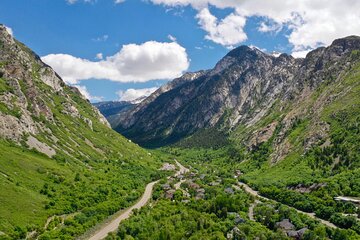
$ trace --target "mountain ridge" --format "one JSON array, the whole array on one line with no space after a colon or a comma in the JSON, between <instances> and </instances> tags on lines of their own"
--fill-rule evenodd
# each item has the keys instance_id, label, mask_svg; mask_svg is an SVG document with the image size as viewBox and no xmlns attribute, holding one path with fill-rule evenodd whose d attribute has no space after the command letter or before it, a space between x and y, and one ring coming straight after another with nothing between
<instances>
[{"instance_id":1,"label":"mountain ridge","mask_svg":"<svg viewBox=\"0 0 360 240\"><path fill-rule=\"evenodd\" d=\"M241 46L231 51L210 70L202 71L190 81L184 81L179 85L171 86L171 81L167 86L165 91L157 91L133 109L121 113L118 120L118 125L115 129L141 145L148 146L160 146L176 142L185 137L190 135L203 128L212 128L220 124L220 120L226 118L226 122L222 124L225 130L236 128L240 123L251 126L264 116L277 99L288 100L298 96L304 87L310 87L310 92L323 82L325 78L332 74L336 75L345 69L347 59L350 55L352 50L358 50L360 46L360 38L356 36L351 36L336 40L328 47L322 47L308 53L307 57L303 59L296 59L286 53L276 57L246 46Z\"/></svg>"}]
</instances>

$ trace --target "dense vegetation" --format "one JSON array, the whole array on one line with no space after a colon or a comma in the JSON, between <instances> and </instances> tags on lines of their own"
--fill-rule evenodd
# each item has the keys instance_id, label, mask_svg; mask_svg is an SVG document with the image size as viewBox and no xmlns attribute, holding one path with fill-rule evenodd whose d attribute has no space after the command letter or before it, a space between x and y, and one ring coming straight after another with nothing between
<instances>
[{"instance_id":1,"label":"dense vegetation","mask_svg":"<svg viewBox=\"0 0 360 240\"><path fill-rule=\"evenodd\" d=\"M210 175L205 166L197 169L196 174L187 175L186 179L197 184L204 189L205 194L203 198L197 197L196 190L192 189L189 182L182 183L182 188L189 192L189 196L184 195L181 190L177 190L171 199L165 198L166 194L162 188L166 181L164 180L156 187L152 203L147 207L135 212L133 217L121 224L117 235L112 235L107 238L111 239L185 239L226 239L227 234L232 233L236 240L245 237L252 239L256 237L260 237L260 239L288 239L281 233L276 233L269 230L264 226L256 222L250 221L246 217L249 205L253 201L251 197L246 194L242 191L226 192L225 189L229 189L235 182L230 175L219 177L219 171ZM218 179L219 185L213 185L211 184Z\"/></svg>"},{"instance_id":2,"label":"dense vegetation","mask_svg":"<svg viewBox=\"0 0 360 240\"><path fill-rule=\"evenodd\" d=\"M161 200L152 208L147 208L143 209L138 213L129 221L124 222L119 229L118 236L121 239L176 239L200 239L225 239L226 233L231 231L235 226L233 217L220 217L212 212L207 212L200 208L210 203L201 203L193 202L189 204L180 203L176 202L174 203L168 200ZM238 240L245 236L252 239L256 236L260 236L260 239L287 239L279 234L273 233L258 223L247 221L237 226L240 231L236 236Z\"/></svg>"},{"instance_id":3,"label":"dense vegetation","mask_svg":"<svg viewBox=\"0 0 360 240\"><path fill-rule=\"evenodd\" d=\"M260 222L264 225L273 230L277 229L276 223L284 219L289 219L294 225L296 229L307 229L302 237L303 240L322 239L344 240L347 239L358 239L359 235L358 235L353 231L338 229L333 229L327 228L306 216L302 214L298 214L296 211L285 206L280 204L259 204L254 209L255 213L256 221Z\"/></svg>"},{"instance_id":4,"label":"dense vegetation","mask_svg":"<svg viewBox=\"0 0 360 240\"><path fill-rule=\"evenodd\" d=\"M147 164L145 160L141 162L135 159L123 160L108 160L96 162L90 162L88 166L71 163L65 163L51 159L40 153L26 149L5 141L0 141L0 148L1 153L0 162L1 169L0 174L2 191L0 195L0 229L9 236L0 236L4 239L17 239L24 238L27 232L36 230L40 235L40 239L52 239L59 237L70 239L82 233L101 220L132 203L142 194L145 184L151 180L155 175L150 175L155 173L154 168ZM49 223L45 225L47 218L49 218Z\"/></svg>"},{"instance_id":5,"label":"dense vegetation","mask_svg":"<svg viewBox=\"0 0 360 240\"><path fill-rule=\"evenodd\" d=\"M249 206L254 204L254 198L248 195L243 191L234 187L238 181L234 178L237 169L230 165L239 161L235 159L228 159L229 151L223 148L215 150L207 149L194 149L166 148L166 152L173 154L182 162L191 164L191 172L185 176L186 181L180 186L190 195L184 194L181 190L176 190L173 196L169 199L164 188L167 181L171 187L174 182L162 180L155 189L153 200L147 207L135 212L133 217L121 223L118 233L110 235L107 239L184 239L226 239L229 235L236 239L291 239L275 224L285 219L289 219L295 226L295 230L306 229L303 239L358 239L359 235L353 230L332 229L324 226L317 221L282 204L270 201L255 205L254 212L255 221L251 221L248 217ZM195 191L191 186L191 182L196 184L206 192L204 198L198 198ZM229 187L234 191L228 192Z\"/></svg>"},{"instance_id":6,"label":"dense vegetation","mask_svg":"<svg viewBox=\"0 0 360 240\"><path fill-rule=\"evenodd\" d=\"M81 96L77 89L65 85L50 68L41 62L40 58L25 46L5 34L1 25L0 44L0 108L1 127L12 134L4 135L1 131L0 146L0 239L24 239L25 237L43 239L73 239L117 211L126 207L135 202L142 193L147 183L163 176L158 170L161 165L162 157L139 147L112 130L100 120L100 116L91 104ZM52 149L55 155L47 155L36 150L30 146L28 139L32 139L38 144ZM50 79L58 83L60 90L45 83L45 79ZM27 132L17 129L18 126L37 130ZM11 125L10 121L18 122L18 125ZM20 131L20 140L15 134Z\"/></svg>"}]
</instances>

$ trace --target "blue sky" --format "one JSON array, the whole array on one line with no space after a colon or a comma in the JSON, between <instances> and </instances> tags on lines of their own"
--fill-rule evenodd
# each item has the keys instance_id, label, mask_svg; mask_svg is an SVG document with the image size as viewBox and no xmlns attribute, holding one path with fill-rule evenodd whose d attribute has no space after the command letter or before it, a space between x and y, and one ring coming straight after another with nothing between
<instances>
[{"instance_id":1,"label":"blue sky","mask_svg":"<svg viewBox=\"0 0 360 240\"><path fill-rule=\"evenodd\" d=\"M0 0L0 22L11 28L16 38L26 44L39 55L50 65L72 84L81 87L92 101L119 99L119 92L123 99L134 97L125 95L127 89L141 89L159 87L170 79L186 71L194 71L211 68L233 47L240 45L253 45L268 52L277 51L291 53L307 51L317 46L329 44L336 34L326 32L310 39L301 39L300 34L311 34L312 29L320 28L320 20L315 15L311 17L312 5L295 5L286 10L281 2L274 0L274 11L261 10L261 0L255 0L247 5L240 5L240 1L232 1L227 5L215 0L178 0L127 0L118 4L111 0ZM359 28L354 27L344 32L339 31L338 35L359 34ZM85 74L86 68L95 68L99 70ZM152 62L152 49L157 49L155 55L156 59ZM104 61L103 65L89 65L88 61L95 63ZM179 55L178 63L168 61ZM140 51L137 56L132 56L130 51ZM56 65L59 61L68 62L68 65ZM110 75L101 73L109 71L117 71ZM334 6L328 11L339 11ZM347 24L334 22L335 29L340 24ZM122 45L129 45L133 47L124 49ZM299 14L295 16L292 13L299 9ZM113 69L125 65L123 70ZM258 1L259 7L251 6ZM152 40L152 44L141 45ZM347 1L341 2L346 8ZM137 68L129 67L130 62ZM359 17L358 13L354 12L354 17ZM145 73L139 73L143 67ZM161 69L163 65L168 71ZM151 69L157 69L155 74ZM105 59L112 56L112 60ZM74 69L78 70L75 74Z\"/></svg>"}]
</instances>

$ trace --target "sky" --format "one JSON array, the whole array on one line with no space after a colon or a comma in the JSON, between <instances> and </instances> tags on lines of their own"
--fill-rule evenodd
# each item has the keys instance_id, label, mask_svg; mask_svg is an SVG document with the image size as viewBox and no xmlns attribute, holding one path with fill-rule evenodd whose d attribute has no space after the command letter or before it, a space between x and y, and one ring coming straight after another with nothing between
<instances>
[{"instance_id":1,"label":"sky","mask_svg":"<svg viewBox=\"0 0 360 240\"><path fill-rule=\"evenodd\" d=\"M241 45L256 47L269 54L284 52L296 57L305 57L307 52L321 46L328 46L334 39L351 35L360 35L360 0L354 0L139 0L0 0L0 23L5 24L16 38L27 45L39 55L43 61L55 69L67 84L75 86L92 102L115 100L130 101L142 96L150 94L162 85L186 72L212 68L229 50Z\"/></svg>"}]
</instances>

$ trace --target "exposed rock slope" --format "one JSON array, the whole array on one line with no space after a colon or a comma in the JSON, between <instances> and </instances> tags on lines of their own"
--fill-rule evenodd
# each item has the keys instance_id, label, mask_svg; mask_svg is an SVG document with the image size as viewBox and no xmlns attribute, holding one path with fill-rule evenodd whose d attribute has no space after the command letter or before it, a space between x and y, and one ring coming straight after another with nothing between
<instances>
[{"instance_id":1,"label":"exposed rock slope","mask_svg":"<svg viewBox=\"0 0 360 240\"><path fill-rule=\"evenodd\" d=\"M1 87L0 104L1 108L0 117L0 137L20 143L22 141L27 143L30 148L34 148L50 157L55 155L58 141L63 137L53 132L48 124L50 123L58 127L68 127L55 115L62 115L77 124L85 125L90 131L94 130L94 121L99 124L109 127L107 120L103 117L95 107L91 107L90 112L83 114L80 103L90 106L76 88L66 86L59 76L48 66L42 62L38 56L7 33L5 28L0 26L0 67ZM79 98L79 102L75 102L74 97ZM38 139L37 135L41 135L42 140ZM71 141L71 135L68 140Z\"/></svg>"},{"instance_id":2,"label":"exposed rock slope","mask_svg":"<svg viewBox=\"0 0 360 240\"><path fill-rule=\"evenodd\" d=\"M120 114L119 124L115 129L140 144L151 146L156 146L174 142L184 137L195 133L198 129L215 127L225 129L233 129L240 125L248 127L254 126L258 121L268 114L270 109L279 103L287 103L291 101L305 99L320 85L330 78L336 79L348 66L349 57L353 50L360 50L360 37L351 36L346 38L335 40L332 45L326 48L322 47L309 53L305 59L296 59L286 54L282 54L278 57L266 54L257 49L253 49L246 46L239 47L229 52L212 70L191 74L186 74L182 77L177 79L160 89L136 107Z\"/></svg>"}]
</instances>

